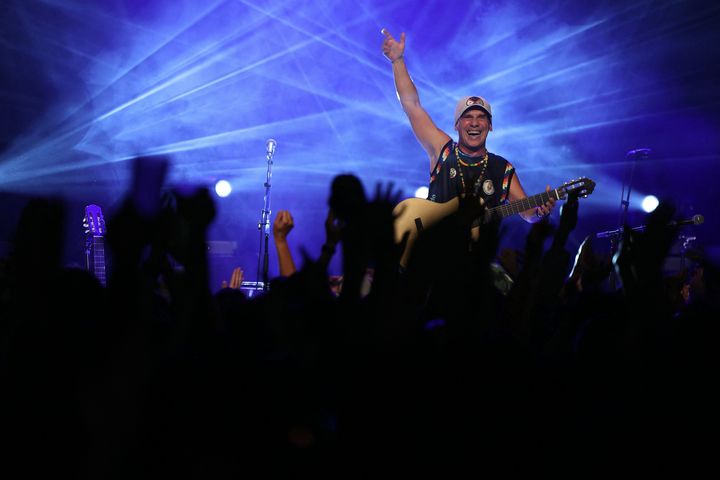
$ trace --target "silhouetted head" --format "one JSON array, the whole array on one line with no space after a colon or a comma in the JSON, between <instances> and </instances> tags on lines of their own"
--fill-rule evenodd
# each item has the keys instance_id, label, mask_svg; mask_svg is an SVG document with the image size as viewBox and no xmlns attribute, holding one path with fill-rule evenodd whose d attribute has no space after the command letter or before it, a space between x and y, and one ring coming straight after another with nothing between
<instances>
[{"instance_id":1,"label":"silhouetted head","mask_svg":"<svg viewBox=\"0 0 720 480\"><path fill-rule=\"evenodd\" d=\"M351 174L343 174L335 177L332 182L329 204L336 218L345 222L358 216L366 204L366 198L364 188L359 178Z\"/></svg>"}]
</instances>

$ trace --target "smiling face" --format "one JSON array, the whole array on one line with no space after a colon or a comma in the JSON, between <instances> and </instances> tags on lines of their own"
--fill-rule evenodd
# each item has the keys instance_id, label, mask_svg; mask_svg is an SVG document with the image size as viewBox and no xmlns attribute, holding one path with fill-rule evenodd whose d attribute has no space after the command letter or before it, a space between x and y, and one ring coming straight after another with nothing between
<instances>
[{"instance_id":1,"label":"smiling face","mask_svg":"<svg viewBox=\"0 0 720 480\"><path fill-rule=\"evenodd\" d=\"M488 134L493 129L488 113L478 107L472 108L463 113L456 123L455 128L459 135L459 147L465 153L471 155L484 155L486 151L485 145Z\"/></svg>"}]
</instances>

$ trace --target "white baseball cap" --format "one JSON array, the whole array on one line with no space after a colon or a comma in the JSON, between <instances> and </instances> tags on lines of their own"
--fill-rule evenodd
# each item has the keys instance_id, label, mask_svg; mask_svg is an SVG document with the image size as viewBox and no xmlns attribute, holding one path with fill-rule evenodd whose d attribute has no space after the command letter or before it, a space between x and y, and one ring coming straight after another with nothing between
<instances>
[{"instance_id":1,"label":"white baseball cap","mask_svg":"<svg viewBox=\"0 0 720 480\"><path fill-rule=\"evenodd\" d=\"M462 98L459 100L455 109L454 124L456 124L462 115L468 110L472 108L480 108L486 111L492 121L492 110L490 105L483 97L477 96L468 96Z\"/></svg>"}]
</instances>

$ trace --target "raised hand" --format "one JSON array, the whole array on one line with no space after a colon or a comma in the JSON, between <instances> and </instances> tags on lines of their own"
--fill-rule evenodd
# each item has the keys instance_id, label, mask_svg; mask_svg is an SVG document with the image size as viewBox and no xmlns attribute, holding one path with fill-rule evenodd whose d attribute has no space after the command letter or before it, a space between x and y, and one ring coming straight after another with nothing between
<instances>
[{"instance_id":1,"label":"raised hand","mask_svg":"<svg viewBox=\"0 0 720 480\"><path fill-rule=\"evenodd\" d=\"M326 238L325 244L326 246L334 248L341 239L341 229L332 210L333 209L329 209L325 222L325 226Z\"/></svg>"},{"instance_id":2,"label":"raised hand","mask_svg":"<svg viewBox=\"0 0 720 480\"><path fill-rule=\"evenodd\" d=\"M236 267L232 273L231 279L229 283L226 279L221 282L221 288L225 289L226 288L236 289L234 290L240 289L244 276L244 272L240 267Z\"/></svg>"},{"instance_id":3,"label":"raised hand","mask_svg":"<svg viewBox=\"0 0 720 480\"><path fill-rule=\"evenodd\" d=\"M401 191L394 188L394 182L389 182L384 186L380 183L376 183L374 198L366 205L366 219L365 236L367 240L367 247L376 254L380 254L387 253L389 249L395 255L396 246L394 242L394 219L393 210L403 196Z\"/></svg>"},{"instance_id":4,"label":"raised hand","mask_svg":"<svg viewBox=\"0 0 720 480\"><path fill-rule=\"evenodd\" d=\"M377 205L381 206L391 212L395 205L397 205L403 197L403 192L394 188L394 182L388 182L383 191L383 186L381 183L377 183L375 187L375 193L372 202Z\"/></svg>"},{"instance_id":5,"label":"raised hand","mask_svg":"<svg viewBox=\"0 0 720 480\"><path fill-rule=\"evenodd\" d=\"M577 224L578 218L579 201L578 200L580 192L578 190L574 190L568 193L567 200L561 208L561 213L559 226L555 233L555 236L553 240L553 249L564 249L568 236L575 228Z\"/></svg>"},{"instance_id":6,"label":"raised hand","mask_svg":"<svg viewBox=\"0 0 720 480\"><path fill-rule=\"evenodd\" d=\"M404 53L405 43L405 32L401 33L400 40L398 41L391 35L387 29L383 28L381 32L385 37L382 46L383 54L392 62L394 62L402 57Z\"/></svg>"},{"instance_id":7,"label":"raised hand","mask_svg":"<svg viewBox=\"0 0 720 480\"><path fill-rule=\"evenodd\" d=\"M277 215L274 221L273 226L273 234L275 238L279 238L286 239L290 232L294 227L294 222L292 217L289 211L285 210L280 210Z\"/></svg>"},{"instance_id":8,"label":"raised hand","mask_svg":"<svg viewBox=\"0 0 720 480\"><path fill-rule=\"evenodd\" d=\"M342 240L342 233L341 222L337 221L332 209L330 208L328 211L324 225L326 235L325 242L322 247L321 254L318 260L319 265L326 270L330 261L336 250L336 246ZM339 293L339 290L335 293Z\"/></svg>"},{"instance_id":9,"label":"raised hand","mask_svg":"<svg viewBox=\"0 0 720 480\"><path fill-rule=\"evenodd\" d=\"M244 275L242 268L237 267L233 270L229 286L229 288L234 289L238 289L241 287Z\"/></svg>"},{"instance_id":10,"label":"raised hand","mask_svg":"<svg viewBox=\"0 0 720 480\"><path fill-rule=\"evenodd\" d=\"M294 222L292 216L288 210L280 210L276 216L273 225L273 236L278 256L280 275L284 277L289 277L297 271L288 243L287 237L294 226Z\"/></svg>"}]
</instances>

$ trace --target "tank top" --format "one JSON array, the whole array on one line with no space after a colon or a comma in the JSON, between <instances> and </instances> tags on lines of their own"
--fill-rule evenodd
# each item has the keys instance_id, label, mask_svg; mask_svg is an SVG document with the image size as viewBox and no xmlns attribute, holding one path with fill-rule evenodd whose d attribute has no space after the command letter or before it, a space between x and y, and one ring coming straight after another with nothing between
<instances>
[{"instance_id":1,"label":"tank top","mask_svg":"<svg viewBox=\"0 0 720 480\"><path fill-rule=\"evenodd\" d=\"M482 178L479 178L483 170L482 163L476 166L463 166L458 161L457 154L459 150L455 141L451 140L442 148L438 159L430 177L428 200L435 202L444 203L459 195L463 190L463 181L467 191L483 198L490 208L506 203L511 182L514 176L515 169L506 159L498 155L488 152L488 162ZM466 163L479 160L473 156L462 159Z\"/></svg>"}]
</instances>

